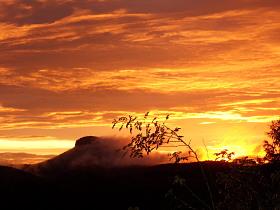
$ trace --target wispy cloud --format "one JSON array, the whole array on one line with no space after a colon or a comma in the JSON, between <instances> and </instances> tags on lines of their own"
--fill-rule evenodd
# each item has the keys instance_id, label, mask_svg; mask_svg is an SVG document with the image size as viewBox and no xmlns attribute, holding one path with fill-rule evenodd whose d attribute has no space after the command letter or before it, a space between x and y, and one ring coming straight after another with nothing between
<instances>
[{"instance_id":1,"label":"wispy cloud","mask_svg":"<svg viewBox=\"0 0 280 210\"><path fill-rule=\"evenodd\" d=\"M124 113L140 114L150 110L160 113L172 113L178 124L185 120L198 120L197 125L222 127L219 122L230 123L254 123L264 124L279 116L280 94L279 89L280 45L279 40L280 28L279 1L275 0L260 1L228 0L216 3L209 0L179 0L175 2L167 0L138 0L134 1L126 0L100 1L95 0L75 1L65 0L43 1L24 1L11 0L0 1L0 132L7 134L14 131L20 135L29 131L50 134L56 138L63 129L80 129L79 135L84 127L96 126L103 127L104 133L113 118Z\"/></svg>"}]
</instances>

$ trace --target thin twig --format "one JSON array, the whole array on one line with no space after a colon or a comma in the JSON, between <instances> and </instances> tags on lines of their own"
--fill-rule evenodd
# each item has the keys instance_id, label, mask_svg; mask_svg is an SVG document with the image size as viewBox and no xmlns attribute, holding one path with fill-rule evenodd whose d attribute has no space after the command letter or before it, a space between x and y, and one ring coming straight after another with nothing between
<instances>
[{"instance_id":1,"label":"thin twig","mask_svg":"<svg viewBox=\"0 0 280 210\"><path fill-rule=\"evenodd\" d=\"M215 206L212 193L210 185L204 169L199 158L197 154L190 145L191 140L190 139L189 144L184 141L176 132L175 134L182 143L195 155L195 159L196 159L200 167L201 172L207 188L210 200L211 201L212 209L215 210ZM168 130L172 130L166 126L165 126Z\"/></svg>"}]
</instances>

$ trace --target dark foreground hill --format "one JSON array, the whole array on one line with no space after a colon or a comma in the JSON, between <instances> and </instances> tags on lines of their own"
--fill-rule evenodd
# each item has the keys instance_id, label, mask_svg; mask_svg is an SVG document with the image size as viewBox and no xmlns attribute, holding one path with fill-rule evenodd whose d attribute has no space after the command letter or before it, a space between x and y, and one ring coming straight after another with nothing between
<instances>
[{"instance_id":1,"label":"dark foreground hill","mask_svg":"<svg viewBox=\"0 0 280 210\"><path fill-rule=\"evenodd\" d=\"M217 209L256 209L273 210L280 209L280 174L278 165L248 166L242 166L221 162L204 162L200 163L151 165L141 166L124 164L115 151L108 152L108 147L98 143L97 139L93 137L81 138L74 148L59 156L37 165L25 166L24 171L6 167L0 167L1 201L1 209L56 210L68 209L87 210L94 210L127 209L137 207L141 210L190 209L207 209L206 205L210 206L210 202L205 181L201 172L202 167L210 186ZM108 157L103 156L102 149L107 148ZM81 162L86 164L76 164Z\"/></svg>"},{"instance_id":2,"label":"dark foreground hill","mask_svg":"<svg viewBox=\"0 0 280 210\"><path fill-rule=\"evenodd\" d=\"M169 165L147 166L136 166L112 168L104 168L98 167L88 169L84 168L66 171L56 172L51 176L49 171L49 176L39 177L21 171L10 168L0 168L1 184L1 190L6 196L1 202L14 207L20 206L23 209L83 209L126 209L137 206L141 209L171 209L172 200L168 200L166 197L167 192L173 187L174 177L180 175L187 178L188 185L195 191L201 194L207 200L204 184L197 164L175 165L171 164ZM209 163L205 165L210 178L213 179L216 173L219 171L227 170L227 166L213 163Z\"/></svg>"},{"instance_id":3,"label":"dark foreground hill","mask_svg":"<svg viewBox=\"0 0 280 210\"><path fill-rule=\"evenodd\" d=\"M89 209L93 210L105 209L127 209L130 207L138 207L142 210L163 209L190 209L183 205L178 201L182 200L195 209L206 209L203 204L196 199L194 194L207 203L210 203L205 184L202 177L199 164L194 163L190 164L171 164L152 166L138 166L107 168L98 167L94 168L85 168L56 172L52 176L49 171L48 176L42 177L38 177L19 170L5 167L0 167L1 187L1 205L10 207L5 209L34 209L38 210L42 209L74 209L85 210ZM258 179L254 176L247 175L235 183L231 181L226 184L231 193L224 197L217 192L220 190L227 192L224 188L220 188L222 185L217 184L218 177L222 174L228 175L238 179L239 175L230 173L233 167L229 164L214 162L204 162L202 165L208 178L216 204L222 201L223 206L218 209L258 209L258 205L266 206L260 209L271 210L276 210L279 203L279 182L271 183L270 188L263 188ZM270 181L271 170L275 171L275 167L266 166L261 169L265 173L267 173ZM249 203L247 208L239 208L240 198ZM180 178L174 177L181 177L185 179L184 187L180 186ZM256 194L247 194L248 188L252 188ZM229 195L230 200L225 203L222 199L227 199ZM267 202L269 203L258 204L258 202ZM261 179L266 179L262 175Z\"/></svg>"},{"instance_id":4,"label":"dark foreground hill","mask_svg":"<svg viewBox=\"0 0 280 210\"><path fill-rule=\"evenodd\" d=\"M43 195L50 191L44 179L41 178L21 170L9 167L4 166L0 166L0 190L1 188L0 195L1 209L19 209L24 206L27 209L45 209L41 208L45 201L45 197L41 195Z\"/></svg>"}]
</instances>

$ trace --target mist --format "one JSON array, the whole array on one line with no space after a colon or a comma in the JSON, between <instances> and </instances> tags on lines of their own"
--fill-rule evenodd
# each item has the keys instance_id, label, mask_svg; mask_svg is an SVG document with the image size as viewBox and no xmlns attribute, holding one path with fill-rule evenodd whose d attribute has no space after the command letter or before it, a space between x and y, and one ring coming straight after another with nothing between
<instances>
[{"instance_id":1,"label":"mist","mask_svg":"<svg viewBox=\"0 0 280 210\"><path fill-rule=\"evenodd\" d=\"M128 167L129 166L149 166L167 163L170 162L170 156L165 153L161 153L157 151L152 152L150 155L146 155L142 158L130 158L129 153L125 154L125 152L122 148L129 142L129 138L109 137L102 137L86 136L88 137L83 137L77 140L75 147L55 157L43 162L25 167L25 169L31 172L38 174L43 174L47 172L60 171L74 170L84 168L96 168L94 167L103 168Z\"/></svg>"}]
</instances>

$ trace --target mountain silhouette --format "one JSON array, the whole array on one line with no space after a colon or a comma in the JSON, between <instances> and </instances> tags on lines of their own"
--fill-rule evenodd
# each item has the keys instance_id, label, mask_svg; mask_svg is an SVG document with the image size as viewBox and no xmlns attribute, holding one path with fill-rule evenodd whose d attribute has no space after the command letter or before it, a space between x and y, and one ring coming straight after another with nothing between
<instances>
[{"instance_id":1,"label":"mountain silhouette","mask_svg":"<svg viewBox=\"0 0 280 210\"><path fill-rule=\"evenodd\" d=\"M86 136L81 138L77 140L76 139L75 147L81 147L87 145L93 145L97 141L99 140L98 137L94 136Z\"/></svg>"},{"instance_id":2,"label":"mountain silhouette","mask_svg":"<svg viewBox=\"0 0 280 210\"><path fill-rule=\"evenodd\" d=\"M114 139L110 138L104 138L93 136L86 136L76 140L75 147L57 156L46 161L42 162L38 164L28 165L23 169L34 174L39 175L53 174L85 168L107 168L122 167L136 165L153 165L163 160L168 158L167 155L157 155L146 157L141 159L135 158L131 158L127 155L124 155L124 151L119 148L123 148L123 143L119 140Z\"/></svg>"}]
</instances>

